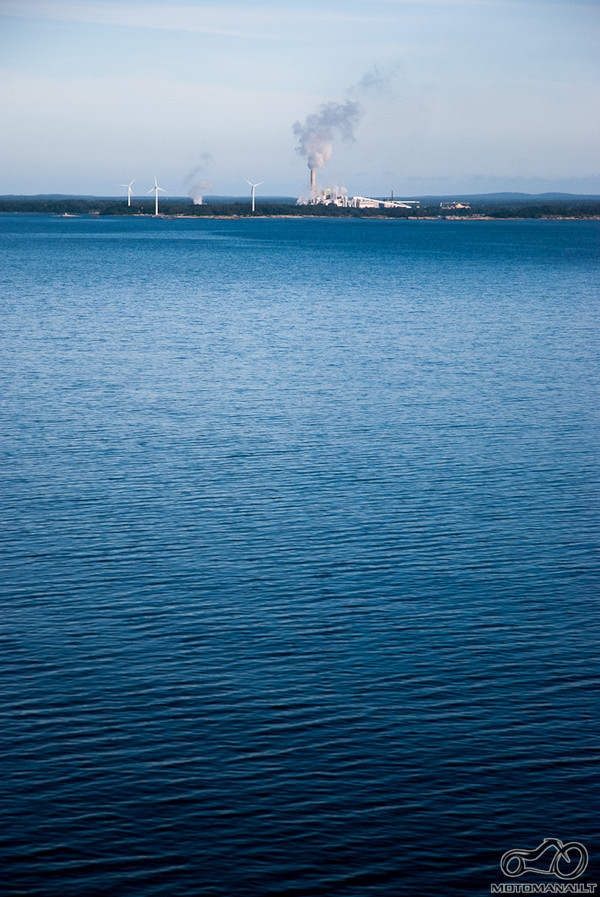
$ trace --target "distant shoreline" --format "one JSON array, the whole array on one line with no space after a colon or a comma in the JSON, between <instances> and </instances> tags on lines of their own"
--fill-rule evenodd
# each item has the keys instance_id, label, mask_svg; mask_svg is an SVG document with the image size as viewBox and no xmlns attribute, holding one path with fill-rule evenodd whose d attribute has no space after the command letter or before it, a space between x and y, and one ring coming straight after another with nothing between
<instances>
[{"instance_id":1,"label":"distant shoreline","mask_svg":"<svg viewBox=\"0 0 600 897\"><path fill-rule=\"evenodd\" d=\"M468 222L533 220L544 221L571 221L600 220L600 212L596 214L573 214L569 215L551 214L546 215L534 214L492 215L475 214L469 215L414 215L408 216L377 214L334 215L302 213L290 214L279 213L231 214L215 213L199 215L161 213L157 216L144 213L132 215L125 213L102 213L86 211L71 213L63 213L51 211L30 209L26 210L5 210L0 208L0 215L48 215L55 218L102 219L120 218L124 219L157 218L164 220L292 220L367 220L411 222L422 221L444 221L468 223Z\"/></svg>"},{"instance_id":2,"label":"distant shoreline","mask_svg":"<svg viewBox=\"0 0 600 897\"><path fill-rule=\"evenodd\" d=\"M266 198L257 204L257 211L252 213L247 199L227 199L195 205L184 198L164 199L159 206L159 217L163 218L228 220L269 219L339 219L423 221L439 220L454 221L517 220L600 220L600 196L525 195L519 196L490 195L465 198L458 208L441 208L442 199L438 197L421 197L419 208L357 208L320 205L297 205L292 198ZM102 197L44 196L6 196L0 196L0 214L48 214L60 217L154 217L154 204L144 199L133 199L130 206L121 198Z\"/></svg>"},{"instance_id":3,"label":"distant shoreline","mask_svg":"<svg viewBox=\"0 0 600 897\"><path fill-rule=\"evenodd\" d=\"M413 216L409 217L382 215L370 215L336 216L339 220L379 220L402 221L430 221L443 220L464 222L514 220L560 220L564 221L587 220L600 220L600 214L595 215L551 216L505 216L501 218L489 215L453 216L433 215ZM277 219L325 219L329 216L304 214L294 215L277 214L231 215L207 215L203 216L185 215L161 215L157 216L166 220L173 219L200 220L208 219L215 220L237 220L258 219L262 220ZM156 217L150 215L134 217ZM131 216L109 216L113 217L133 217Z\"/></svg>"}]
</instances>

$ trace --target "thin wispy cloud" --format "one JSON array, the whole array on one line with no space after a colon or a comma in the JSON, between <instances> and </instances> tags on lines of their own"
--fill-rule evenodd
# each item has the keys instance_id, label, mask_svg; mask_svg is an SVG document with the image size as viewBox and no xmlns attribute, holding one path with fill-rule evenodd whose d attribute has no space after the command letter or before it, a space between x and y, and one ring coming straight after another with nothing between
<instances>
[{"instance_id":1,"label":"thin wispy cloud","mask_svg":"<svg viewBox=\"0 0 600 897\"><path fill-rule=\"evenodd\" d=\"M268 33L279 27L285 28L334 27L342 23L357 23L370 20L370 16L351 14L341 9L305 8L229 6L216 5L190 6L182 4L151 3L147 4L127 3L116 5L99 0L85 3L80 0L2 0L0 4L0 14L22 18L39 19L86 24L95 24L172 31L192 32L233 37L246 37L250 31Z\"/></svg>"},{"instance_id":2,"label":"thin wispy cloud","mask_svg":"<svg viewBox=\"0 0 600 897\"><path fill-rule=\"evenodd\" d=\"M115 5L98 2L83 3L76 0L62 0L62 2L47 2L41 0L4 0L0 6L0 13L20 18L37 19L52 21L164 30L198 31L203 33L230 36L241 36L244 31L240 28L233 28L228 18L220 15L217 8L203 8L202 11L179 5L168 6L150 4L142 8L133 4Z\"/></svg>"}]
</instances>

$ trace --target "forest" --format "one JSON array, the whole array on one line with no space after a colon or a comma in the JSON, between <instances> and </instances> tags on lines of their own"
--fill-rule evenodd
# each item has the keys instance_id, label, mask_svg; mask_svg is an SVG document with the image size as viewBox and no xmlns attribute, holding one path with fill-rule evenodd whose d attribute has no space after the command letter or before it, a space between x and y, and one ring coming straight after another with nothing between
<instances>
[{"instance_id":1,"label":"forest","mask_svg":"<svg viewBox=\"0 0 600 897\"><path fill-rule=\"evenodd\" d=\"M390 218L394 219L445 218L457 219L488 218L496 219L517 218L533 219L538 218L600 218L600 197L524 195L504 198L495 195L467 199L469 208L442 209L439 203L448 197L423 197L419 208L365 209L343 208L332 205L298 205L290 198L256 200L256 211L252 213L249 200L232 199L227 201L206 199L201 205L195 205L189 198L162 199L159 210L162 217L184 216L191 217L282 217ZM137 216L154 214L154 200L150 198L136 199L128 207L126 199L104 197L38 196L0 196L0 213L37 213L59 215Z\"/></svg>"}]
</instances>

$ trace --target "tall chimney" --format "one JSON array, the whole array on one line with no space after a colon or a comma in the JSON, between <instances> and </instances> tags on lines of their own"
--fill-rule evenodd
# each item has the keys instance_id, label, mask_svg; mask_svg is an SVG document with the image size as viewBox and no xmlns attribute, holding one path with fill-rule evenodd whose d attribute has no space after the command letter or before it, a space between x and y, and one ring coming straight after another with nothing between
<instances>
[{"instance_id":1,"label":"tall chimney","mask_svg":"<svg viewBox=\"0 0 600 897\"><path fill-rule=\"evenodd\" d=\"M315 169L311 167L310 172L310 189L311 193L315 193L316 191L316 178Z\"/></svg>"}]
</instances>

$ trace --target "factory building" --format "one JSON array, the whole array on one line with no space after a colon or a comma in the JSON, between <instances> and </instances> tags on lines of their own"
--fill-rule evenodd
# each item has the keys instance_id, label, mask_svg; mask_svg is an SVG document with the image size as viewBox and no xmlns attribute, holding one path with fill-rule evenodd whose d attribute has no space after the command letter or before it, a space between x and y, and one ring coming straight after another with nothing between
<instances>
[{"instance_id":1,"label":"factory building","mask_svg":"<svg viewBox=\"0 0 600 897\"><path fill-rule=\"evenodd\" d=\"M348 205L354 208L377 208L382 209L403 208L408 209L420 207L420 202L416 200L415 201L403 200L381 200L358 196L354 196L349 200Z\"/></svg>"},{"instance_id":2,"label":"factory building","mask_svg":"<svg viewBox=\"0 0 600 897\"><path fill-rule=\"evenodd\" d=\"M471 205L469 203L462 201L441 201L440 204L440 208L444 210L467 209L471 209Z\"/></svg>"},{"instance_id":3,"label":"factory building","mask_svg":"<svg viewBox=\"0 0 600 897\"><path fill-rule=\"evenodd\" d=\"M360 196L348 197L346 189L335 187L314 189L312 179L310 196L302 197L298 200L298 205L316 205L335 206L343 208L369 209L417 208L421 205L419 201L389 199L385 200L376 199Z\"/></svg>"}]
</instances>

